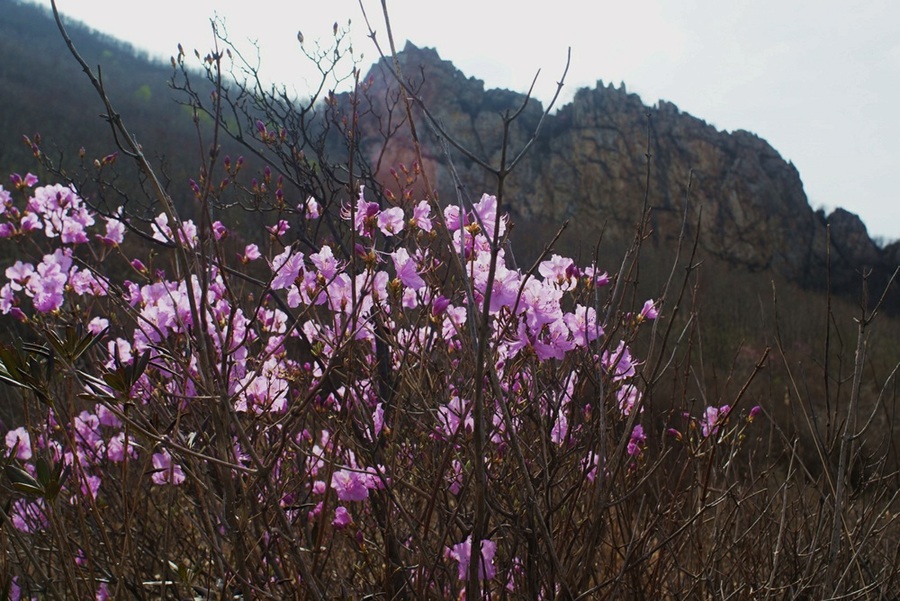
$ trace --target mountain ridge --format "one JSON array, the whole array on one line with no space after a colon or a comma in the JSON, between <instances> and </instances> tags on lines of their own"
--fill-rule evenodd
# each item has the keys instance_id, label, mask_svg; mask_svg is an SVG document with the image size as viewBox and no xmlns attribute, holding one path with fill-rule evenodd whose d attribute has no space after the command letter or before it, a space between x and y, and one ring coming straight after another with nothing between
<instances>
[{"instance_id":1,"label":"mountain ridge","mask_svg":"<svg viewBox=\"0 0 900 601\"><path fill-rule=\"evenodd\" d=\"M571 101L545 117L540 135L511 177L505 191L514 219L547 223L574 222L573 236L585 236L604 223L608 234L628 240L632 233L645 197L653 210L651 224L659 239L672 241L679 234L686 211L689 234L699 234L702 248L715 257L756 271L770 270L807 287L823 287L830 263L832 287L845 291L858 290L860 273L870 273L870 283L885 284L900 260L900 241L881 248L874 243L860 217L840 207L827 215L810 207L798 170L763 138L745 130L724 131L662 99L650 107L625 87L598 82L596 88L579 88ZM509 156L516 156L542 118L543 105L516 92L486 88L481 80L465 75L434 50L408 43L397 57L404 75L422 103L457 141L487 162L498 165L503 136L500 112L526 106L509 130ZM457 182L471 192L492 189L490 179L478 165L452 148L446 157L432 150L424 159L443 199L453 199ZM372 67L365 79L369 98L397 99L397 85L384 58ZM402 135L388 146L382 164L411 163L411 141ZM426 149L440 148L438 137L419 112L418 132L429 132ZM451 161L461 182L449 181L447 174ZM376 100L370 108L377 114L387 109ZM377 131L363 130L363 138L377 139ZM370 152L381 151L374 141ZM645 160L650 153L650 171Z\"/></svg>"}]
</instances>

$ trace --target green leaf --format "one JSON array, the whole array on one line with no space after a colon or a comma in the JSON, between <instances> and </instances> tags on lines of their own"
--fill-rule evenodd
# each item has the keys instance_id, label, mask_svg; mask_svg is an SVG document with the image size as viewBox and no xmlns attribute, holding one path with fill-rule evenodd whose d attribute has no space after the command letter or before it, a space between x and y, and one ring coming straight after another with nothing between
<instances>
[{"instance_id":1,"label":"green leaf","mask_svg":"<svg viewBox=\"0 0 900 601\"><path fill-rule=\"evenodd\" d=\"M17 490L26 494L37 496L43 496L43 490L37 481L26 471L14 465L7 465L4 470L13 487Z\"/></svg>"}]
</instances>

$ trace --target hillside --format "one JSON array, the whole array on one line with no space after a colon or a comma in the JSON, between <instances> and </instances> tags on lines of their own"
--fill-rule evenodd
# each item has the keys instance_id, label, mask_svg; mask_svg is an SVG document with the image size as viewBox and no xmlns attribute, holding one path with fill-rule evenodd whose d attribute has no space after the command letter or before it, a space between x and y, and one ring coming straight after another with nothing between
<instances>
[{"instance_id":1,"label":"hillside","mask_svg":"<svg viewBox=\"0 0 900 601\"><path fill-rule=\"evenodd\" d=\"M109 128L102 116L103 107L91 85L68 52L50 13L41 7L12 0L0 0L0 113L0 169L3 173L31 171L42 174L29 147L21 141L23 136L40 136L42 149L53 163L73 175L80 162L79 154L83 148L87 164L117 150ZM108 94L140 143L170 180L189 193L185 183L189 177L196 177L196 167L200 162L191 110L176 103L168 84L173 72L169 65L154 62L128 44L98 33L78 23L67 23L73 40L88 64L97 66ZM140 196L139 186L129 182L129 165L120 164L122 193L128 196Z\"/></svg>"}]
</instances>

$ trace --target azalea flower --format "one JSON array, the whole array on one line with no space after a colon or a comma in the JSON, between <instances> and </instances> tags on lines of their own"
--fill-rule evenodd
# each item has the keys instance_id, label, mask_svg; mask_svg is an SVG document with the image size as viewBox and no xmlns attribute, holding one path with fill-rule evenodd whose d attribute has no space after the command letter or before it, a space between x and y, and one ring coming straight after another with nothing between
<instances>
[{"instance_id":1,"label":"azalea flower","mask_svg":"<svg viewBox=\"0 0 900 601\"><path fill-rule=\"evenodd\" d=\"M635 457L641 454L644 445L646 441L646 435L641 424L635 424L631 434L629 442L627 446L627 452L630 456Z\"/></svg>"},{"instance_id":2,"label":"azalea flower","mask_svg":"<svg viewBox=\"0 0 900 601\"><path fill-rule=\"evenodd\" d=\"M454 545L447 550L447 557L458 562L458 576L459 580L464 581L468 579L468 572L471 561L472 549L472 540L470 535L465 541ZM496 571L493 561L496 551L496 543L488 539L480 540L480 561L478 561L478 578L484 580L489 580L495 577Z\"/></svg>"},{"instance_id":3,"label":"azalea flower","mask_svg":"<svg viewBox=\"0 0 900 601\"><path fill-rule=\"evenodd\" d=\"M658 310L655 305L654 301L652 299L645 301L645 302L641 311L638 318L638 321L649 320L655 320L658 316Z\"/></svg>"},{"instance_id":4,"label":"azalea flower","mask_svg":"<svg viewBox=\"0 0 900 601\"><path fill-rule=\"evenodd\" d=\"M401 247L391 254L397 274L397 276L404 285L414 290L418 290L425 287L425 282L419 274L416 268L416 263L410 256L408 252L405 248Z\"/></svg>"},{"instance_id":5,"label":"azalea flower","mask_svg":"<svg viewBox=\"0 0 900 601\"><path fill-rule=\"evenodd\" d=\"M184 482L185 475L180 465L172 462L172 457L165 448L162 452L153 454L151 459L154 470L152 477L152 481L156 484L161 485L169 483L177 486Z\"/></svg>"},{"instance_id":6,"label":"azalea flower","mask_svg":"<svg viewBox=\"0 0 900 601\"><path fill-rule=\"evenodd\" d=\"M353 521L350 513L344 506L337 506L335 509L335 517L331 524L337 529L340 530L350 525Z\"/></svg>"},{"instance_id":7,"label":"azalea flower","mask_svg":"<svg viewBox=\"0 0 900 601\"><path fill-rule=\"evenodd\" d=\"M303 267L303 260L304 256L302 252L293 252L293 247L287 246L284 251L272 259L271 267L273 274L273 278L270 286L272 290L278 290L291 287L298 278Z\"/></svg>"},{"instance_id":8,"label":"azalea flower","mask_svg":"<svg viewBox=\"0 0 900 601\"><path fill-rule=\"evenodd\" d=\"M398 233L404 229L404 214L402 208L398 207L391 208L380 212L377 217L377 222L379 228L385 236L392 236Z\"/></svg>"},{"instance_id":9,"label":"azalea flower","mask_svg":"<svg viewBox=\"0 0 900 601\"><path fill-rule=\"evenodd\" d=\"M338 498L342 501L360 501L365 500L368 496L367 478L365 474L357 470L340 469L334 472L332 476L331 486L336 492Z\"/></svg>"},{"instance_id":10,"label":"azalea flower","mask_svg":"<svg viewBox=\"0 0 900 601\"><path fill-rule=\"evenodd\" d=\"M701 428L704 437L714 436L718 433L720 425L723 424L730 410L730 405L724 405L718 408L711 406L707 407L701 420Z\"/></svg>"},{"instance_id":11,"label":"azalea flower","mask_svg":"<svg viewBox=\"0 0 900 601\"><path fill-rule=\"evenodd\" d=\"M301 205L298 209L303 210L307 219L316 219L320 217L321 211L319 203L310 195L305 202L305 206Z\"/></svg>"},{"instance_id":12,"label":"azalea flower","mask_svg":"<svg viewBox=\"0 0 900 601\"><path fill-rule=\"evenodd\" d=\"M430 215L431 208L427 201L424 200L419 202L413 211L413 216L410 220L410 224L415 226L427 232L431 232L433 227Z\"/></svg>"}]
</instances>

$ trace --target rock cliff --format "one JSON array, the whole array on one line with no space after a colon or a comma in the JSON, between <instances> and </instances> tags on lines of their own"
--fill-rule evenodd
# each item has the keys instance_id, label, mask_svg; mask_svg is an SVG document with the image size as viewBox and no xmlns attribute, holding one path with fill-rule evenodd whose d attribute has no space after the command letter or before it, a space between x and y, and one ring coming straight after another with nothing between
<instances>
[{"instance_id":1,"label":"rock cliff","mask_svg":"<svg viewBox=\"0 0 900 601\"><path fill-rule=\"evenodd\" d=\"M594 89L579 89L571 102L546 118L538 139L510 177L505 190L506 207L520 223L558 224L570 219L573 234L589 248L601 229L614 239L629 240L646 199L651 209L651 224L656 240L667 241L678 235L684 216L707 254L754 271L772 271L805 286L823 286L829 247L833 283L837 289L858 290L861 270L873 270L873 284L884 281L897 264L900 252L896 244L879 249L858 217L840 208L827 216L810 208L799 172L762 138L746 131L724 132L664 101L649 108L623 84L618 87L598 82ZM544 109L538 101L506 90L486 90L482 81L465 76L448 61L441 60L435 50L408 45L398 57L403 75L444 130L481 160L496 166L501 160L504 115L526 107L509 128L507 157L517 156L540 121ZM414 161L406 128L385 146L377 132L390 119L395 125L402 116L396 82L383 61L374 66L365 80L369 117L360 119L361 138L373 158L382 151L381 166L387 167ZM496 182L480 167L446 142L416 107L416 119L423 145L427 172L431 174L444 201L455 199L458 187L469 196L495 188Z\"/></svg>"}]
</instances>

